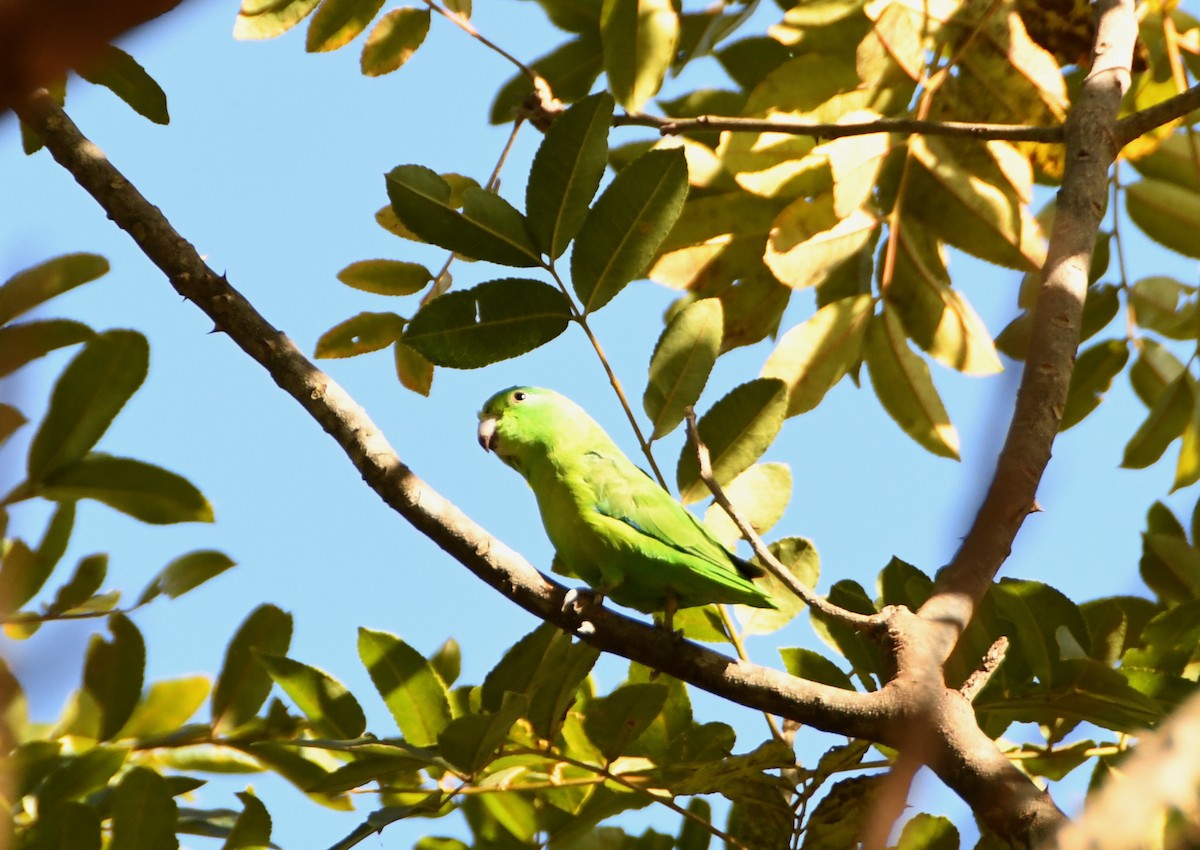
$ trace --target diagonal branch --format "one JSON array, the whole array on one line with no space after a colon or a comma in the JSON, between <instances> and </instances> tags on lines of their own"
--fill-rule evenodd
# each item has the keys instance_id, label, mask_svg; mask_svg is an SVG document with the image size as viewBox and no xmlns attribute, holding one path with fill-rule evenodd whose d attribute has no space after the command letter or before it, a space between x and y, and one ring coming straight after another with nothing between
<instances>
[{"instance_id":1,"label":"diagonal branch","mask_svg":"<svg viewBox=\"0 0 1200 850\"><path fill-rule=\"evenodd\" d=\"M39 90L18 108L19 116L38 132L52 155L132 238L183 297L193 302L317 421L341 447L373 490L393 509L483 581L537 617L574 632L579 620L561 608L566 589L534 569L526 560L480 527L405 465L361 407L341 387L312 364L286 335L274 327L221 275L215 273L157 209L145 199L79 130L45 90ZM737 703L840 734L873 739L882 737L887 695L853 692L793 677L783 672L730 658L601 607L587 614L595 629L586 639L597 648L637 661Z\"/></svg>"},{"instance_id":2,"label":"diagonal branch","mask_svg":"<svg viewBox=\"0 0 1200 850\"><path fill-rule=\"evenodd\" d=\"M1034 313L1030 345L1010 427L991 485L973 524L951 564L939 574L933 593L918 613L937 628L929 660L941 662L948 657L1005 559L1026 516L1034 510L1035 494L1057 436L1073 367L1093 248L1106 203L1108 169L1121 146L1115 132L1117 110L1130 81L1130 64L1138 28L1133 0L1100 0L1096 6L1097 24L1093 64L1066 124L1066 163L1041 287Z\"/></svg>"},{"instance_id":3,"label":"diagonal branch","mask_svg":"<svg viewBox=\"0 0 1200 850\"><path fill-rule=\"evenodd\" d=\"M1200 109L1200 83L1166 100L1130 115L1117 122L1115 130L1116 144L1120 147L1149 131L1182 117L1195 110Z\"/></svg>"}]
</instances>

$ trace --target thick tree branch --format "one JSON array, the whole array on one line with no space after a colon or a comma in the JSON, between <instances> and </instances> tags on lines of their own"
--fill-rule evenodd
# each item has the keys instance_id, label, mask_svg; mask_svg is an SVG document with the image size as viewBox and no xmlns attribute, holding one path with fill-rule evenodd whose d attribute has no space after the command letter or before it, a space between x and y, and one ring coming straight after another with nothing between
<instances>
[{"instance_id":1,"label":"thick tree branch","mask_svg":"<svg viewBox=\"0 0 1200 850\"><path fill-rule=\"evenodd\" d=\"M1025 517L1034 509L1036 489L1050 458L1052 445L1059 428L1073 367L1094 242L1106 205L1108 171L1120 146L1114 132L1117 110L1130 81L1130 67L1137 27L1133 0L1101 0L1096 4L1097 24L1093 64L1066 124L1066 162L1042 284L1034 313L1030 345L1010 427L991 485L973 524L951 564L940 573L933 594L921 608L920 616L938 627L930 636L930 661L945 661L1007 556Z\"/></svg>"},{"instance_id":2,"label":"thick tree branch","mask_svg":"<svg viewBox=\"0 0 1200 850\"><path fill-rule=\"evenodd\" d=\"M359 405L333 380L314 366L287 336L269 324L230 283L207 266L196 251L79 130L44 89L17 108L21 117L39 133L51 154L131 237L185 299L191 300L254 360L330 434L381 498L409 522L485 582L539 618L573 632L579 619L561 610L565 588L542 575L524 559L480 527L403 464L385 438ZM879 739L884 733L887 695L858 693L803 680L777 670L735 660L601 607L587 614L595 629L586 639L597 648L635 660L735 702L822 729L856 737Z\"/></svg>"}]
</instances>

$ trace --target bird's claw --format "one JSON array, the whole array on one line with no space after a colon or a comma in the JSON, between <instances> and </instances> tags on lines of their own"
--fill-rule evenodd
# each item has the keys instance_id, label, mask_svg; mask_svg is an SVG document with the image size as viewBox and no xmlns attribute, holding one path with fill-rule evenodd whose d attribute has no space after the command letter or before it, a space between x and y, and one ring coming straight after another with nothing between
<instances>
[{"instance_id":1,"label":"bird's claw","mask_svg":"<svg viewBox=\"0 0 1200 850\"><path fill-rule=\"evenodd\" d=\"M563 596L562 611L567 614L572 614L580 618L580 625L575 629L576 633L582 636L589 636L595 633L595 625L586 619L589 612L600 606L603 600L603 594L598 591L572 588Z\"/></svg>"}]
</instances>

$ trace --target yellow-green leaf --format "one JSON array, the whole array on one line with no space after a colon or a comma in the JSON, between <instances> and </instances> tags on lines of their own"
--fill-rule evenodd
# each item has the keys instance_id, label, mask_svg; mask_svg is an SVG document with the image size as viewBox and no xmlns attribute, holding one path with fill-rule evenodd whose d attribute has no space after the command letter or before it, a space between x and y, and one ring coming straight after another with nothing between
<instances>
[{"instance_id":1,"label":"yellow-green leaf","mask_svg":"<svg viewBox=\"0 0 1200 850\"><path fill-rule=\"evenodd\" d=\"M157 124L164 125L169 123L169 117L166 94L158 84L132 56L111 45L106 45L85 65L76 69L80 76L88 82L106 87L142 116Z\"/></svg>"},{"instance_id":2,"label":"yellow-green leaf","mask_svg":"<svg viewBox=\"0 0 1200 850\"><path fill-rule=\"evenodd\" d=\"M881 316L873 317L866 332L865 359L876 394L884 408L908 435L924 448L938 456L959 459L959 439L931 379L928 365L910 349L899 319L886 310Z\"/></svg>"},{"instance_id":3,"label":"yellow-green leaf","mask_svg":"<svg viewBox=\"0 0 1200 850\"><path fill-rule=\"evenodd\" d=\"M1171 442L1180 436L1191 420L1194 404L1194 394L1188 373L1182 374L1171 382L1154 403L1148 415L1126 446L1121 466L1128 468L1145 468L1158 460Z\"/></svg>"},{"instance_id":4,"label":"yellow-green leaf","mask_svg":"<svg viewBox=\"0 0 1200 850\"><path fill-rule=\"evenodd\" d=\"M1171 488L1172 492L1195 483L1200 479L1200 398L1194 400L1190 419L1184 430L1180 453L1177 463L1175 479Z\"/></svg>"},{"instance_id":5,"label":"yellow-green leaf","mask_svg":"<svg viewBox=\"0 0 1200 850\"><path fill-rule=\"evenodd\" d=\"M259 652L256 656L271 677L287 694L313 725L314 730L322 737L344 740L358 737L365 730L366 720L359 703L343 684L322 670L287 657Z\"/></svg>"},{"instance_id":6,"label":"yellow-green leaf","mask_svg":"<svg viewBox=\"0 0 1200 850\"><path fill-rule=\"evenodd\" d=\"M355 261L339 271L337 277L340 282L353 288L380 295L409 295L417 292L434 278L426 267L418 263L381 259Z\"/></svg>"},{"instance_id":7,"label":"yellow-green leaf","mask_svg":"<svg viewBox=\"0 0 1200 850\"><path fill-rule=\"evenodd\" d=\"M306 51L311 52L332 51L345 45L362 32L383 5L383 0L324 0L310 22L306 37Z\"/></svg>"},{"instance_id":8,"label":"yellow-green leaf","mask_svg":"<svg viewBox=\"0 0 1200 850\"><path fill-rule=\"evenodd\" d=\"M1196 138L1193 132L1184 129L1173 133L1147 155L1131 160L1133 167L1145 177L1168 182L1193 192L1200 192L1200 176L1196 164L1200 155L1200 139Z\"/></svg>"},{"instance_id":9,"label":"yellow-green leaf","mask_svg":"<svg viewBox=\"0 0 1200 850\"><path fill-rule=\"evenodd\" d=\"M177 731L193 717L208 696L210 685L208 677L200 675L154 682L118 734L116 738L144 738L162 735Z\"/></svg>"},{"instance_id":10,"label":"yellow-green leaf","mask_svg":"<svg viewBox=\"0 0 1200 850\"><path fill-rule=\"evenodd\" d=\"M394 357L397 376L401 384L408 389L421 395L428 397L430 392L434 373L434 366L418 352L399 339L394 345Z\"/></svg>"},{"instance_id":11,"label":"yellow-green leaf","mask_svg":"<svg viewBox=\"0 0 1200 850\"><path fill-rule=\"evenodd\" d=\"M451 721L451 712L446 688L427 659L395 635L360 627L358 634L358 649L361 660L407 742L416 746L429 746L435 744L439 735Z\"/></svg>"},{"instance_id":12,"label":"yellow-green leaf","mask_svg":"<svg viewBox=\"0 0 1200 850\"><path fill-rule=\"evenodd\" d=\"M822 308L806 322L791 329L783 336L763 367L761 376L783 379L789 387L788 417L811 410L861 357L863 337L872 312L873 300L869 294L836 301Z\"/></svg>"},{"instance_id":13,"label":"yellow-green leaf","mask_svg":"<svg viewBox=\"0 0 1200 850\"><path fill-rule=\"evenodd\" d=\"M792 477L790 467L785 463L772 462L752 465L724 488L725 494L734 506L760 536L766 533L780 520L790 500L792 492ZM714 502L705 512L704 522L718 539L726 546L732 548L741 537L740 532L721 506Z\"/></svg>"},{"instance_id":14,"label":"yellow-green leaf","mask_svg":"<svg viewBox=\"0 0 1200 850\"><path fill-rule=\"evenodd\" d=\"M1059 430L1066 430L1081 421L1097 407L1111 386L1113 380L1127 362L1129 354L1126 341L1114 339L1100 342L1081 352L1078 356L1072 375L1067 398Z\"/></svg>"},{"instance_id":15,"label":"yellow-green leaf","mask_svg":"<svg viewBox=\"0 0 1200 850\"><path fill-rule=\"evenodd\" d=\"M772 574L768 572L763 578L756 579L756 583L775 603L777 609L758 609L740 605L736 610L738 619L747 633L756 634L765 634L774 632L786 625L804 608L804 604L797 595ZM814 591L819 578L820 566L818 553L810 540L797 537L788 537L769 544L768 549L800 584ZM756 557L753 562L760 563Z\"/></svg>"},{"instance_id":16,"label":"yellow-green leaf","mask_svg":"<svg viewBox=\"0 0 1200 850\"><path fill-rule=\"evenodd\" d=\"M1200 231L1200 193L1185 188L1176 184L1154 179L1146 179L1126 187L1126 207L1131 219L1152 239L1172 250L1189 257L1200 258L1200 240L1197 236Z\"/></svg>"},{"instance_id":17,"label":"yellow-green leaf","mask_svg":"<svg viewBox=\"0 0 1200 850\"><path fill-rule=\"evenodd\" d=\"M1134 341L1138 351L1138 356L1130 370L1130 382L1139 399L1148 407L1152 406L1171 382L1175 381L1184 370L1184 366L1172 352L1160 343L1147 337L1143 337Z\"/></svg>"},{"instance_id":18,"label":"yellow-green leaf","mask_svg":"<svg viewBox=\"0 0 1200 850\"><path fill-rule=\"evenodd\" d=\"M430 10L405 7L391 10L380 19L366 39L360 63L363 74L370 77L380 76L396 70L407 62L424 41L430 25Z\"/></svg>"},{"instance_id":19,"label":"yellow-green leaf","mask_svg":"<svg viewBox=\"0 0 1200 850\"><path fill-rule=\"evenodd\" d=\"M589 94L593 84L602 69L602 49L598 33L587 32L576 38L568 41L531 63L530 67L549 84L554 96L565 103L573 102ZM499 89L490 111L489 121L495 125L513 121L523 102L533 91L532 83L526 73L518 72Z\"/></svg>"},{"instance_id":20,"label":"yellow-green leaf","mask_svg":"<svg viewBox=\"0 0 1200 850\"><path fill-rule=\"evenodd\" d=\"M29 362L59 348L87 341L95 335L88 326L76 321L61 319L51 319L18 323L0 327L0 377L7 375Z\"/></svg>"},{"instance_id":21,"label":"yellow-green leaf","mask_svg":"<svg viewBox=\"0 0 1200 850\"><path fill-rule=\"evenodd\" d=\"M720 351L723 326L723 311L720 301L709 298L694 302L676 314L670 321L656 344L649 367L648 383L643 399L643 407L652 424L652 441L668 434L683 420L685 407L696 403Z\"/></svg>"},{"instance_id":22,"label":"yellow-green leaf","mask_svg":"<svg viewBox=\"0 0 1200 850\"><path fill-rule=\"evenodd\" d=\"M404 318L390 312L363 312L346 320L327 331L318 339L314 354L316 358L339 358L356 356L387 347L400 338L405 326Z\"/></svg>"},{"instance_id":23,"label":"yellow-green leaf","mask_svg":"<svg viewBox=\"0 0 1200 850\"><path fill-rule=\"evenodd\" d=\"M235 22L233 34L236 39L245 40L257 40L277 37L295 26L312 12L320 0L244 0Z\"/></svg>"},{"instance_id":24,"label":"yellow-green leaf","mask_svg":"<svg viewBox=\"0 0 1200 850\"><path fill-rule=\"evenodd\" d=\"M64 501L91 498L149 524L170 524L182 522L213 522L212 506L192 484L181 476L145 462L98 453L91 453L75 462L57 469L45 477L36 488L38 495L51 500Z\"/></svg>"},{"instance_id":25,"label":"yellow-green leaf","mask_svg":"<svg viewBox=\"0 0 1200 850\"><path fill-rule=\"evenodd\" d=\"M1171 338L1183 340L1196 339L1200 334L1200 322L1197 315L1196 287L1186 284L1165 276L1151 276L1137 281L1129 292L1129 302L1139 325Z\"/></svg>"},{"instance_id":26,"label":"yellow-green leaf","mask_svg":"<svg viewBox=\"0 0 1200 850\"><path fill-rule=\"evenodd\" d=\"M221 670L213 690L211 705L212 724L216 733L224 733L239 727L255 716L270 692L273 681L255 658L255 650L280 655L287 653L292 633L292 616L271 604L262 604L249 614L242 623L228 645Z\"/></svg>"},{"instance_id":27,"label":"yellow-green leaf","mask_svg":"<svg viewBox=\"0 0 1200 850\"><path fill-rule=\"evenodd\" d=\"M603 47L604 68L607 73L610 89L618 102L631 112L639 111L645 103L657 93L674 56L680 28L679 17L671 0L604 0L600 16L600 30Z\"/></svg>"},{"instance_id":28,"label":"yellow-green leaf","mask_svg":"<svg viewBox=\"0 0 1200 850\"><path fill-rule=\"evenodd\" d=\"M771 229L764 256L764 262L780 282L796 288L818 285L834 270L870 246L878 231L879 222L874 216L860 209L852 210L846 217L839 219L835 213L833 194L823 194L814 199L801 198L791 204L780 213Z\"/></svg>"},{"instance_id":29,"label":"yellow-green leaf","mask_svg":"<svg viewBox=\"0 0 1200 850\"><path fill-rule=\"evenodd\" d=\"M236 565L230 557L222 552L214 550L197 550L174 559L154 577L140 596L137 604L144 604L161 594L165 594L171 598L177 598Z\"/></svg>"},{"instance_id":30,"label":"yellow-green leaf","mask_svg":"<svg viewBox=\"0 0 1200 850\"><path fill-rule=\"evenodd\" d=\"M769 378L759 378L738 386L720 400L699 420L697 428L700 439L709 448L714 479L723 486L732 481L755 462L772 443L781 428L787 403L786 387L782 381ZM709 494L708 488L700 479L698 459L689 440L684 444L677 467L677 481L681 500L685 503L697 502Z\"/></svg>"}]
</instances>

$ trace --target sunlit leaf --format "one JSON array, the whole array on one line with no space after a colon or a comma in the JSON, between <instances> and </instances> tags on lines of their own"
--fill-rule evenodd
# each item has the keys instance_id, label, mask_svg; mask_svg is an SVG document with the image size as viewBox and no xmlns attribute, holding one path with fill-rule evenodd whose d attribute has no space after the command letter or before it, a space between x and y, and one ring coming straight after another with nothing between
<instances>
[{"instance_id":1,"label":"sunlit leaf","mask_svg":"<svg viewBox=\"0 0 1200 850\"><path fill-rule=\"evenodd\" d=\"M721 302L715 299L701 299L684 308L670 320L656 344L649 367L648 383L643 399L643 407L652 424L652 440L668 435L683 419L685 408L696 403L720 351L724 323Z\"/></svg>"},{"instance_id":2,"label":"sunlit leaf","mask_svg":"<svg viewBox=\"0 0 1200 850\"><path fill-rule=\"evenodd\" d=\"M781 339L763 367L761 376L783 379L789 387L788 417L803 413L817 406L823 397L858 361L862 353L863 339L872 313L873 299L869 294L836 301L822 308L810 319L788 331Z\"/></svg>"},{"instance_id":3,"label":"sunlit leaf","mask_svg":"<svg viewBox=\"0 0 1200 850\"><path fill-rule=\"evenodd\" d=\"M235 566L236 562L222 552L214 550L197 550L181 556L170 562L148 585L138 600L139 605L147 602L161 594L165 594L171 598L177 598L212 578Z\"/></svg>"},{"instance_id":4,"label":"sunlit leaf","mask_svg":"<svg viewBox=\"0 0 1200 850\"><path fill-rule=\"evenodd\" d=\"M1171 442L1181 435L1191 419L1194 402L1194 393L1185 373L1171 382L1155 402L1146 418L1126 446L1121 466L1128 468L1145 468L1158 460Z\"/></svg>"},{"instance_id":5,"label":"sunlit leaf","mask_svg":"<svg viewBox=\"0 0 1200 850\"><path fill-rule=\"evenodd\" d=\"M544 283L528 279L503 279L483 283L470 289L454 291L435 299L420 310L406 327L402 341L435 365L464 369L475 368L528 352L557 337L566 327L572 316L570 303L560 291Z\"/></svg>"},{"instance_id":6,"label":"sunlit leaf","mask_svg":"<svg viewBox=\"0 0 1200 850\"><path fill-rule=\"evenodd\" d=\"M49 408L32 442L28 458L29 482L36 484L56 470L81 459L105 432L116 415L141 384L147 374L149 359L148 343L142 335L132 331L114 330L97 335L75 356L56 382Z\"/></svg>"},{"instance_id":7,"label":"sunlit leaf","mask_svg":"<svg viewBox=\"0 0 1200 850\"><path fill-rule=\"evenodd\" d=\"M771 230L763 260L779 281L795 288L802 288L819 284L834 270L868 247L878 232L879 222L873 215L858 209L839 219L834 211L832 193L811 199L799 198L780 213Z\"/></svg>"},{"instance_id":8,"label":"sunlit leaf","mask_svg":"<svg viewBox=\"0 0 1200 850\"><path fill-rule=\"evenodd\" d=\"M737 609L737 616L745 631L750 634L768 634L776 631L786 625L804 608L804 602L779 579L768 571L763 577L755 580L756 585L767 594L775 605L776 609L758 609L742 606ZM767 545L771 554L785 566L794 579L807 588L815 590L820 571L819 556L811 541L801 537L786 537ZM760 563L756 556L752 562Z\"/></svg>"},{"instance_id":9,"label":"sunlit leaf","mask_svg":"<svg viewBox=\"0 0 1200 850\"><path fill-rule=\"evenodd\" d=\"M452 187L446 180L428 168L416 165L401 165L386 174L387 191L392 207L400 221L424 240L467 257L511 266L526 267L541 265L541 258L522 215L497 194L472 187L465 192L462 212L452 203Z\"/></svg>"},{"instance_id":10,"label":"sunlit leaf","mask_svg":"<svg viewBox=\"0 0 1200 850\"><path fill-rule=\"evenodd\" d=\"M590 313L602 307L630 282L643 274L681 212L688 188L686 163L682 151L675 150L653 150L641 156L617 175L597 200L580 228L571 257L572 282L585 312Z\"/></svg>"},{"instance_id":11,"label":"sunlit leaf","mask_svg":"<svg viewBox=\"0 0 1200 850\"><path fill-rule=\"evenodd\" d=\"M70 464L57 469L45 477L37 489L38 494L48 499L65 501L86 498L94 499L144 522L152 524L169 524L183 522L213 522L212 506L193 485L181 476L145 462L93 452Z\"/></svg>"},{"instance_id":12,"label":"sunlit leaf","mask_svg":"<svg viewBox=\"0 0 1200 850\"><path fill-rule=\"evenodd\" d=\"M697 423L698 436L709 450L714 478L722 485L728 484L753 464L773 442L781 427L787 402L786 386L781 381L769 378L759 378L737 386L714 405ZM695 451L689 441L683 447L677 467L677 485L683 503L699 501L710 493L700 477L699 465Z\"/></svg>"},{"instance_id":13,"label":"sunlit leaf","mask_svg":"<svg viewBox=\"0 0 1200 850\"><path fill-rule=\"evenodd\" d=\"M904 825L895 850L959 850L959 832L948 818L924 813L918 813Z\"/></svg>"},{"instance_id":14,"label":"sunlit leaf","mask_svg":"<svg viewBox=\"0 0 1200 850\"><path fill-rule=\"evenodd\" d=\"M81 77L94 84L106 87L141 115L155 123L164 125L169 123L169 117L166 94L158 84L132 56L111 45L106 45L85 64L76 69Z\"/></svg>"},{"instance_id":15,"label":"sunlit leaf","mask_svg":"<svg viewBox=\"0 0 1200 850\"><path fill-rule=\"evenodd\" d=\"M255 658L255 650L276 655L287 653L292 633L292 616L271 604L263 604L256 608L242 623L228 645L221 670L213 690L211 705L212 722L215 731L222 732L239 727L255 716L269 694L272 686L272 679Z\"/></svg>"},{"instance_id":16,"label":"sunlit leaf","mask_svg":"<svg viewBox=\"0 0 1200 850\"><path fill-rule=\"evenodd\" d=\"M567 104L588 95L603 66L602 49L598 32L583 34L564 43L531 63L530 67L549 84L554 96ZM513 121L520 106L533 92L532 82L524 72L518 72L499 89L490 111L489 119L494 125Z\"/></svg>"},{"instance_id":17,"label":"sunlit leaf","mask_svg":"<svg viewBox=\"0 0 1200 850\"><path fill-rule=\"evenodd\" d=\"M151 684L144 699L140 701L130 717L117 735L121 738L144 738L178 731L199 709L209 694L210 686L207 676L197 675L180 678L158 681Z\"/></svg>"},{"instance_id":18,"label":"sunlit leaf","mask_svg":"<svg viewBox=\"0 0 1200 850\"><path fill-rule=\"evenodd\" d=\"M1152 406L1171 383L1177 380L1184 371L1184 366L1172 352L1159 342L1147 337L1141 337L1134 342L1138 350L1138 355L1129 372L1130 382L1139 399L1148 407Z\"/></svg>"},{"instance_id":19,"label":"sunlit leaf","mask_svg":"<svg viewBox=\"0 0 1200 850\"><path fill-rule=\"evenodd\" d=\"M381 259L360 261L350 264L337 273L338 280L348 286L364 291L382 295L409 295L417 292L433 280L433 276L425 266L417 263Z\"/></svg>"},{"instance_id":20,"label":"sunlit leaf","mask_svg":"<svg viewBox=\"0 0 1200 850\"><path fill-rule=\"evenodd\" d=\"M1081 421L1099 405L1116 375L1124 368L1129 356L1127 343L1123 340L1106 340L1089 347L1079 353L1073 372L1059 430L1066 430Z\"/></svg>"},{"instance_id":21,"label":"sunlit leaf","mask_svg":"<svg viewBox=\"0 0 1200 850\"><path fill-rule=\"evenodd\" d=\"M553 260L559 257L582 225L605 170L608 132L613 110L613 99L604 92L581 100L557 118L547 131L532 163L526 191L526 209L530 229L545 254Z\"/></svg>"},{"instance_id":22,"label":"sunlit leaf","mask_svg":"<svg viewBox=\"0 0 1200 850\"><path fill-rule=\"evenodd\" d=\"M402 385L408 389L426 397L430 394L434 373L434 366L418 352L399 339L394 345L394 357L397 376Z\"/></svg>"},{"instance_id":23,"label":"sunlit leaf","mask_svg":"<svg viewBox=\"0 0 1200 850\"><path fill-rule=\"evenodd\" d=\"M1184 430L1180 453L1176 468L1176 473L1171 492L1191 485L1200 479L1200 398L1193 399L1193 407L1190 418Z\"/></svg>"},{"instance_id":24,"label":"sunlit leaf","mask_svg":"<svg viewBox=\"0 0 1200 850\"><path fill-rule=\"evenodd\" d=\"M1196 287L1185 284L1166 276L1151 276L1137 281L1129 291L1129 303L1140 326L1150 329L1171 338L1183 340L1196 339L1200 328L1197 315Z\"/></svg>"},{"instance_id":25,"label":"sunlit leaf","mask_svg":"<svg viewBox=\"0 0 1200 850\"><path fill-rule=\"evenodd\" d=\"M1189 257L1200 258L1200 245L1195 236L1200 229L1200 193L1161 180L1147 179L1125 186L1126 207L1131 219L1152 239L1172 250Z\"/></svg>"},{"instance_id":26,"label":"sunlit leaf","mask_svg":"<svg viewBox=\"0 0 1200 850\"><path fill-rule=\"evenodd\" d=\"M319 52L335 50L347 44L364 30L383 5L383 0L324 0L311 20L306 36L306 51L311 52Z\"/></svg>"},{"instance_id":27,"label":"sunlit leaf","mask_svg":"<svg viewBox=\"0 0 1200 850\"><path fill-rule=\"evenodd\" d=\"M1200 175L1196 167L1196 154L1200 152L1192 133L1184 129L1165 138L1150 154L1130 160L1131 165L1145 177L1168 182L1193 192L1200 192Z\"/></svg>"},{"instance_id":28,"label":"sunlit leaf","mask_svg":"<svg viewBox=\"0 0 1200 850\"><path fill-rule=\"evenodd\" d=\"M801 678L848 690L856 690L848 675L822 655L810 649L795 647L779 648L780 655L788 673Z\"/></svg>"},{"instance_id":29,"label":"sunlit leaf","mask_svg":"<svg viewBox=\"0 0 1200 850\"><path fill-rule=\"evenodd\" d=\"M743 517L759 535L765 534L781 519L791 497L792 489L792 477L790 467L784 463L767 463L752 465L724 488L725 495ZM732 547L740 538L740 532L721 506L714 502L705 512L704 522L718 539L728 547Z\"/></svg>"},{"instance_id":30,"label":"sunlit leaf","mask_svg":"<svg viewBox=\"0 0 1200 850\"><path fill-rule=\"evenodd\" d=\"M430 24L430 10L404 7L389 11L378 21L366 40L361 58L361 70L364 75L374 77L395 71L408 61L425 40Z\"/></svg>"},{"instance_id":31,"label":"sunlit leaf","mask_svg":"<svg viewBox=\"0 0 1200 850\"><path fill-rule=\"evenodd\" d=\"M618 102L629 111L638 111L657 92L672 61L679 34L679 18L670 0L604 0L600 17L600 30L603 47L604 67L607 73L610 89Z\"/></svg>"},{"instance_id":32,"label":"sunlit leaf","mask_svg":"<svg viewBox=\"0 0 1200 850\"><path fill-rule=\"evenodd\" d=\"M959 442L958 435L932 382L929 368L925 361L911 351L899 320L888 310L880 316L873 317L866 332L865 357L871 380L881 404L903 430L925 449L938 456L959 459Z\"/></svg>"},{"instance_id":33,"label":"sunlit leaf","mask_svg":"<svg viewBox=\"0 0 1200 850\"><path fill-rule=\"evenodd\" d=\"M399 316L390 312L363 312L332 327L318 339L314 354L316 358L340 358L356 356L384 348L395 342L403 332L405 321Z\"/></svg>"},{"instance_id":34,"label":"sunlit leaf","mask_svg":"<svg viewBox=\"0 0 1200 850\"><path fill-rule=\"evenodd\" d=\"M406 741L417 746L428 746L436 743L439 734L451 720L451 713L446 687L425 658L403 641L389 633L360 628L358 640L359 655Z\"/></svg>"},{"instance_id":35,"label":"sunlit leaf","mask_svg":"<svg viewBox=\"0 0 1200 850\"><path fill-rule=\"evenodd\" d=\"M274 655L259 651L255 654L270 676L291 698L312 724L319 735L336 739L349 739L358 737L365 730L366 720L359 703L343 685L327 673L314 667L281 655Z\"/></svg>"},{"instance_id":36,"label":"sunlit leaf","mask_svg":"<svg viewBox=\"0 0 1200 850\"><path fill-rule=\"evenodd\" d=\"M317 5L320 0L244 0L235 22L233 34L235 38L243 40L256 40L277 37L293 27L310 14Z\"/></svg>"}]
</instances>

